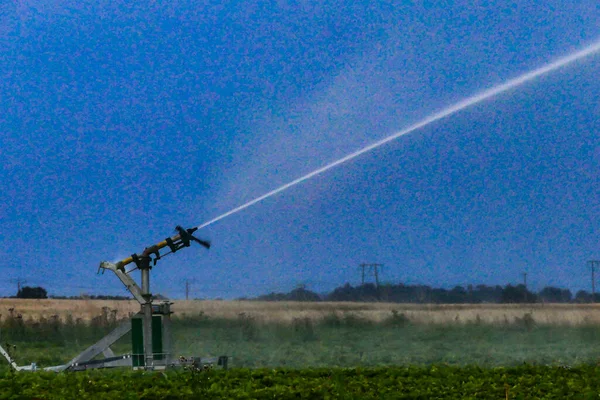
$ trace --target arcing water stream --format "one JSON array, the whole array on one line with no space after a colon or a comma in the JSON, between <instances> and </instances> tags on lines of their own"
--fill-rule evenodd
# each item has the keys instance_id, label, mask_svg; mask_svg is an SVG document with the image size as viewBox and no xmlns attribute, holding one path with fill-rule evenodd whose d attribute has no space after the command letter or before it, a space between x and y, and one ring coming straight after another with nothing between
<instances>
[{"instance_id":1,"label":"arcing water stream","mask_svg":"<svg viewBox=\"0 0 600 400\"><path fill-rule=\"evenodd\" d=\"M583 49L534 70L523 74L504 83L472 96L441 110L410 126L385 138L380 140L294 180L206 222L202 223L198 228L203 228L268 198L337 166L342 164L398 138L469 107L496 96L511 89L518 87L527 82L591 55L600 52L600 40Z\"/></svg>"}]
</instances>

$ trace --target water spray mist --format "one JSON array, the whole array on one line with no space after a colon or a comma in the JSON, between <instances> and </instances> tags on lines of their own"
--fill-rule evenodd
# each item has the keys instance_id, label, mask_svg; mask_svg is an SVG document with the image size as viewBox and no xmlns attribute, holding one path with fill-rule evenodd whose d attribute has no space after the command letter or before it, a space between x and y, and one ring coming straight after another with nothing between
<instances>
[{"instance_id":1,"label":"water spray mist","mask_svg":"<svg viewBox=\"0 0 600 400\"><path fill-rule=\"evenodd\" d=\"M396 139L467 108L522 85L541 76L568 65L576 61L600 52L600 40L583 49L538 68L523 74L504 83L472 96L441 110L406 128L389 136L356 151L277 188L229 211L198 226L199 229L205 227L225 218L296 185L346 162Z\"/></svg>"}]
</instances>

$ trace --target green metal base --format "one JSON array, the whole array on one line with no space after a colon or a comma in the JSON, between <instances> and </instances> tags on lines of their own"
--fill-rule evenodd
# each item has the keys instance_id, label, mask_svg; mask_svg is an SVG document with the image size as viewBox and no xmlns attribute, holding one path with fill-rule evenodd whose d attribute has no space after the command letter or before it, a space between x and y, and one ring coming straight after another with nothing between
<instances>
[{"instance_id":1,"label":"green metal base","mask_svg":"<svg viewBox=\"0 0 600 400\"><path fill-rule=\"evenodd\" d=\"M131 321L132 355L132 363L133 367L145 367L143 327L143 315L132 317ZM165 359L165 355L163 351L163 335L162 316L158 315L152 315L152 344L153 360L159 361Z\"/></svg>"}]
</instances>

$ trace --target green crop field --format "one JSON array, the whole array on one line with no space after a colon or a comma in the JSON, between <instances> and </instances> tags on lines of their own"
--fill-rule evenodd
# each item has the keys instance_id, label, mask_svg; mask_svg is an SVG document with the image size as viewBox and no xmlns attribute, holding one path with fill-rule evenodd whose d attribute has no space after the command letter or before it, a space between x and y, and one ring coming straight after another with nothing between
<instances>
[{"instance_id":1,"label":"green crop field","mask_svg":"<svg viewBox=\"0 0 600 400\"><path fill-rule=\"evenodd\" d=\"M596 325L537 325L535 321L527 318L508 324L414 324L396 312L386 320L375 322L352 317L331 316L320 321L298 318L290 324L257 321L243 314L235 319L223 319L200 316L173 320L174 355L218 356L225 355L232 357L230 365L234 367L294 367L343 367L397 365L426 365L444 363L449 365L512 366L524 363L550 365L574 365L596 362L600 357L600 327ZM31 323L9 318L0 325L2 341L17 346L13 352L16 360L21 365L35 362L40 366L62 364L110 331L117 322L109 319L97 319L93 322L46 320ZM129 338L127 334L114 347L115 352L130 353Z\"/></svg>"},{"instance_id":2,"label":"green crop field","mask_svg":"<svg viewBox=\"0 0 600 400\"><path fill-rule=\"evenodd\" d=\"M246 369L194 372L189 371L160 373L108 371L96 371L58 374L48 373L5 373L0 379L0 398L26 399L268 399L507 399L596 399L600 390L600 368L592 366L570 368L535 366L484 369L477 367L430 366L426 367L388 367L366 368Z\"/></svg>"},{"instance_id":3,"label":"green crop field","mask_svg":"<svg viewBox=\"0 0 600 400\"><path fill-rule=\"evenodd\" d=\"M298 318L289 323L259 321L245 314L232 318L218 318L201 315L173 320L174 355L230 356L230 370L138 373L121 369L57 374L45 373L11 372L5 362L0 371L0 398L113 398L118 394L118 398L493 398L585 398L595 398L599 392L596 377L600 371L594 366L600 358L600 327L596 325L539 325L531 318L521 318L506 324L475 323L421 324L410 322L403 314L391 313L388 318L377 322L354 317L332 315L317 321L307 318ZM26 365L35 362L41 367L62 364L111 330L119 322L106 315L88 322L52 319L33 321L15 318L4 319L0 325L3 346L9 342L18 365ZM130 352L129 337L125 336L112 348L117 354Z\"/></svg>"},{"instance_id":4,"label":"green crop field","mask_svg":"<svg viewBox=\"0 0 600 400\"><path fill-rule=\"evenodd\" d=\"M242 367L342 367L396 365L426 365L440 363L453 365L510 366L525 363L559 365L569 365L594 362L600 358L600 326L537 326L534 321L526 320L504 326L487 324L425 325L407 323L401 316L392 315L388 320L376 323L350 318L332 317L317 323L302 318L289 325L257 323L245 316L235 320L188 319L176 322L175 336L176 351L182 354L204 354L233 356L232 365Z\"/></svg>"}]
</instances>

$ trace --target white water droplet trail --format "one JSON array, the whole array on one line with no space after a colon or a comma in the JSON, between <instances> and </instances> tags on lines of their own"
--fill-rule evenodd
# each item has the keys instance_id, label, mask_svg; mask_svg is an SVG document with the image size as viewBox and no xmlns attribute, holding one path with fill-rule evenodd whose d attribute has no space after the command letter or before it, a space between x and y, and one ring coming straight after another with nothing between
<instances>
[{"instance_id":1,"label":"white water droplet trail","mask_svg":"<svg viewBox=\"0 0 600 400\"><path fill-rule=\"evenodd\" d=\"M494 97L502 93L522 85L541 76L573 63L584 58L600 52L600 40L582 49L548 64L523 74L517 77L460 101L441 110L406 128L356 151L277 188L212 219L199 225L199 229L203 228L249 207L259 202L275 195L326 171L342 164L398 138L481 102Z\"/></svg>"}]
</instances>

